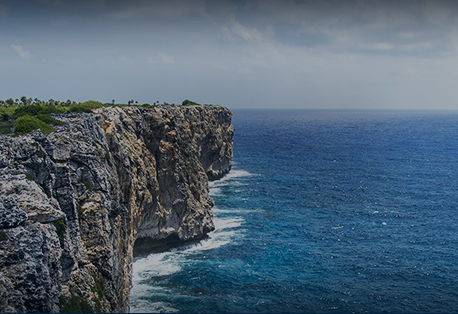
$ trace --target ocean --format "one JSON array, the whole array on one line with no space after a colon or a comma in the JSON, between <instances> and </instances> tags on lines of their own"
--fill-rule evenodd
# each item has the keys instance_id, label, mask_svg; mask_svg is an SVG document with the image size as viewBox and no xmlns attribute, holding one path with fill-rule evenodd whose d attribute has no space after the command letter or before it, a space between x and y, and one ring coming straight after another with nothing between
<instances>
[{"instance_id":1,"label":"ocean","mask_svg":"<svg viewBox=\"0 0 458 314\"><path fill-rule=\"evenodd\" d=\"M215 231L202 241L164 252L136 258L133 267L133 286L131 294L131 312L266 313L331 312L458 312L458 111L294 110L233 110L232 122L235 127L233 169L223 178L210 184L210 192L215 202L214 213Z\"/></svg>"}]
</instances>

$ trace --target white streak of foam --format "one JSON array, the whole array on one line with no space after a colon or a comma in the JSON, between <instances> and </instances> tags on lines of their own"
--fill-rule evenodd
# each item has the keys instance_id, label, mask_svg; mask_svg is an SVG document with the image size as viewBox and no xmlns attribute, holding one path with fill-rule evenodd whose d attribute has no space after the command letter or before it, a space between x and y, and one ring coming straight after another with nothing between
<instances>
[{"instance_id":1,"label":"white streak of foam","mask_svg":"<svg viewBox=\"0 0 458 314\"><path fill-rule=\"evenodd\" d=\"M172 313L179 312L178 310L171 307L166 303L164 302L156 302L152 303L144 300L138 300L132 307L131 305L130 313Z\"/></svg>"},{"instance_id":2,"label":"white streak of foam","mask_svg":"<svg viewBox=\"0 0 458 314\"><path fill-rule=\"evenodd\" d=\"M211 187L209 192L210 196L214 196L220 194L221 194L221 189L217 187Z\"/></svg>"},{"instance_id":3,"label":"white streak of foam","mask_svg":"<svg viewBox=\"0 0 458 314\"><path fill-rule=\"evenodd\" d=\"M236 208L232 209L223 209L215 207L212 208L213 213L217 215L220 214L243 214L261 211L259 208L253 209ZM215 219L217 219L216 217Z\"/></svg>"},{"instance_id":4,"label":"white streak of foam","mask_svg":"<svg viewBox=\"0 0 458 314\"><path fill-rule=\"evenodd\" d=\"M235 228L240 226L244 220L243 218L232 218L230 219L216 219L214 220L215 228L216 230L220 230L230 228Z\"/></svg>"},{"instance_id":5,"label":"white streak of foam","mask_svg":"<svg viewBox=\"0 0 458 314\"><path fill-rule=\"evenodd\" d=\"M230 172L223 177L215 181L209 182L210 189L216 185L220 185L219 184L225 181L231 180L235 178L249 176L253 175L252 174L244 170L231 170Z\"/></svg>"},{"instance_id":6,"label":"white streak of foam","mask_svg":"<svg viewBox=\"0 0 458 314\"><path fill-rule=\"evenodd\" d=\"M177 262L172 258L173 256L171 252L163 252L165 253L151 254L146 257L142 258L135 261L136 274L133 275L133 280L143 280L148 277L155 276L160 276L169 275L177 272L181 270L181 268Z\"/></svg>"},{"instance_id":7,"label":"white streak of foam","mask_svg":"<svg viewBox=\"0 0 458 314\"><path fill-rule=\"evenodd\" d=\"M245 230L235 229L242 225L244 219L239 217L231 218L222 218L214 217L215 231L209 233L208 238L201 241L199 243L167 252L150 254L146 257L135 259L133 267L133 287L131 291L131 312L178 312L171 305L165 302L152 302L147 299L152 295L169 295L171 292L167 288L159 286L153 286L148 282L155 277L171 275L180 272L187 255L202 251L215 249L233 242L234 238L238 238L242 237ZM218 181L210 182L210 194L214 195L221 192L220 186L226 185L228 180L251 175L249 172L241 170L234 170ZM242 209L235 209L234 211L226 210L219 210L222 212L242 212L247 211Z\"/></svg>"}]
</instances>

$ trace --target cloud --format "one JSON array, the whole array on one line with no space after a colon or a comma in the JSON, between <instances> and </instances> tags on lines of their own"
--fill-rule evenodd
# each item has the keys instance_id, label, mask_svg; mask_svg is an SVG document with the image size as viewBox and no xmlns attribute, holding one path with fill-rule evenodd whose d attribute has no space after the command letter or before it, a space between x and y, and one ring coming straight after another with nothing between
<instances>
[{"instance_id":1,"label":"cloud","mask_svg":"<svg viewBox=\"0 0 458 314\"><path fill-rule=\"evenodd\" d=\"M243 26L241 23L234 19L232 19L232 31L233 33L247 41L256 41L260 42L262 40L262 36L260 32L255 28L249 29Z\"/></svg>"},{"instance_id":2,"label":"cloud","mask_svg":"<svg viewBox=\"0 0 458 314\"><path fill-rule=\"evenodd\" d=\"M159 53L158 56L158 58L149 57L147 58L147 62L151 64L172 64L175 62L173 56L165 54L166 53Z\"/></svg>"},{"instance_id":3,"label":"cloud","mask_svg":"<svg viewBox=\"0 0 458 314\"><path fill-rule=\"evenodd\" d=\"M190 1L182 0L158 1L147 1L144 0L140 1L125 2L126 4L118 8L112 9L105 15L111 18L122 20L129 19L158 17L175 18L190 15L195 15L202 16L206 14L205 0Z\"/></svg>"},{"instance_id":4,"label":"cloud","mask_svg":"<svg viewBox=\"0 0 458 314\"><path fill-rule=\"evenodd\" d=\"M24 59L29 59L31 55L29 51L25 51L21 45L17 45L13 44L9 46L18 54L18 55L21 59L26 60Z\"/></svg>"}]
</instances>

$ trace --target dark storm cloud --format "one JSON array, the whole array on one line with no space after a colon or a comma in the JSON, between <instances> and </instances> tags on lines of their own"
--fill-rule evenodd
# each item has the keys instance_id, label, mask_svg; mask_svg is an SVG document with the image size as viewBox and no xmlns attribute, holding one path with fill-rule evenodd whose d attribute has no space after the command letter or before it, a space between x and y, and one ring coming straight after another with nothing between
<instances>
[{"instance_id":1,"label":"dark storm cloud","mask_svg":"<svg viewBox=\"0 0 458 314\"><path fill-rule=\"evenodd\" d=\"M79 100L94 98L102 100L139 98L141 102L158 100L178 102L186 98L235 106L302 107L379 107L429 108L435 99L445 108L452 108L457 97L453 83L457 65L458 17L458 1L229 1L181 0L159 1L87 1L39 0L35 1L0 1L0 54L0 70L9 78L0 89L0 98L17 97L23 94L45 98L74 98Z\"/></svg>"}]
</instances>

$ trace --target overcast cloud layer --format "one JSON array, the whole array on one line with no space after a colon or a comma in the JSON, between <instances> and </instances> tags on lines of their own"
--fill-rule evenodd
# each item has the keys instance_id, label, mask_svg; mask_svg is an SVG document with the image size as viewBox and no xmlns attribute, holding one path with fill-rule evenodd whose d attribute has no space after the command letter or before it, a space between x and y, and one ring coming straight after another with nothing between
<instances>
[{"instance_id":1,"label":"overcast cloud layer","mask_svg":"<svg viewBox=\"0 0 458 314\"><path fill-rule=\"evenodd\" d=\"M0 1L0 99L27 97L33 98L83 101L91 99L107 102L127 103L131 98L141 103L165 102L180 103L186 98L201 103L221 104L231 108L353 108L376 109L458 109L458 1L234 1L175 0L165 1L68 1L64 0Z\"/></svg>"}]
</instances>

